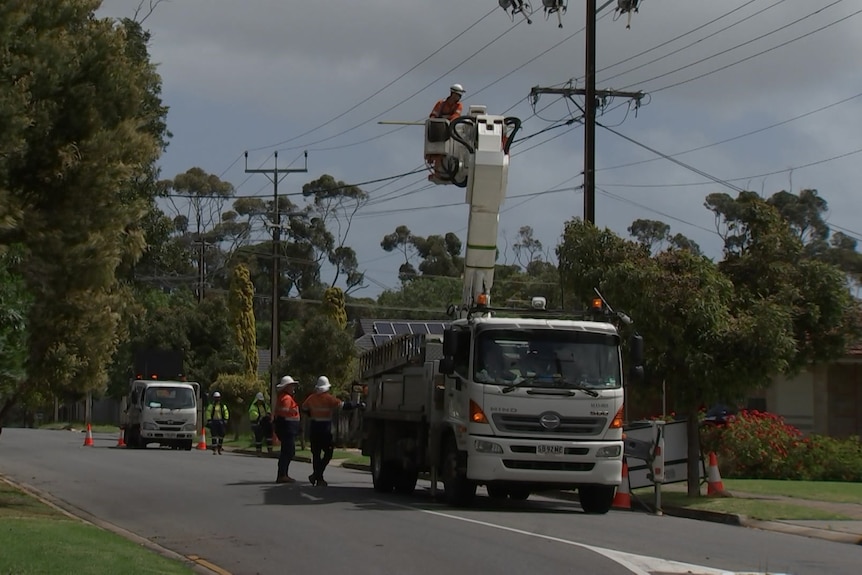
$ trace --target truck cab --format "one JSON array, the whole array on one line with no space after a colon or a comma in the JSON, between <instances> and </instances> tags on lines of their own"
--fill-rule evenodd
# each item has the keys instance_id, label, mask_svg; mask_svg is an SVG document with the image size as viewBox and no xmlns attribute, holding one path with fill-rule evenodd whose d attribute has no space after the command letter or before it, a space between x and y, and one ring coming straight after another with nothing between
<instances>
[{"instance_id":1,"label":"truck cab","mask_svg":"<svg viewBox=\"0 0 862 575\"><path fill-rule=\"evenodd\" d=\"M191 450L197 429L200 391L199 383L167 380L143 380L137 379L130 382L130 389L125 413L124 442L131 448L145 448L148 444L155 443L175 449Z\"/></svg>"}]
</instances>

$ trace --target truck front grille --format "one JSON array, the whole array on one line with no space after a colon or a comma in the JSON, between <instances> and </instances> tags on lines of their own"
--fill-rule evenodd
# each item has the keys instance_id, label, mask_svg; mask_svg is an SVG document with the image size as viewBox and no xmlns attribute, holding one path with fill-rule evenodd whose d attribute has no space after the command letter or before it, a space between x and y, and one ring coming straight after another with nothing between
<instances>
[{"instance_id":1,"label":"truck front grille","mask_svg":"<svg viewBox=\"0 0 862 575\"><path fill-rule=\"evenodd\" d=\"M606 418L598 417L561 417L560 425L554 429L547 429L541 425L540 415L528 415L496 413L491 416L495 425L501 432L526 433L536 433L554 435L576 435L581 436L601 434L607 422Z\"/></svg>"},{"instance_id":2,"label":"truck front grille","mask_svg":"<svg viewBox=\"0 0 862 575\"><path fill-rule=\"evenodd\" d=\"M503 459L503 465L509 469L547 471L587 472L592 470L595 464L591 462L540 461L530 461Z\"/></svg>"}]
</instances>

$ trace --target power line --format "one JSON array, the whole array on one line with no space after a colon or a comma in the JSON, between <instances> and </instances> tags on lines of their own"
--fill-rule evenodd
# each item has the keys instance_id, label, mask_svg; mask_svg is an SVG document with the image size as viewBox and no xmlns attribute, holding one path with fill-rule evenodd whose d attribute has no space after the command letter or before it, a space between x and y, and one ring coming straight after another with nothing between
<instances>
[{"instance_id":1,"label":"power line","mask_svg":"<svg viewBox=\"0 0 862 575\"><path fill-rule=\"evenodd\" d=\"M784 2L786 0L779 0L760 10L709 34L668 53L648 61L642 64L610 76L602 80L605 83L612 79L616 78L667 58L678 53L707 40L725 31L751 19ZM712 24L751 4L756 0L750 0L749 2L685 33L642 52L632 57L633 59L650 52L691 34ZM605 70L615 67L627 61L623 60L605 68Z\"/></svg>"},{"instance_id":2,"label":"power line","mask_svg":"<svg viewBox=\"0 0 862 575\"><path fill-rule=\"evenodd\" d=\"M663 87L651 90L652 94L676 87L702 78L711 75L778 49L822 31L847 20L861 13L861 9L823 26L809 32L786 41L777 45L728 64L685 80L679 81ZM664 74L651 78L645 81L646 82L663 77L732 50L735 47L697 61L693 63ZM756 40L787 27L788 26L784 26L774 31L752 40ZM800 19L801 20L816 14L818 11ZM844 0L836 0L834 4ZM738 47L745 44L740 44Z\"/></svg>"},{"instance_id":3,"label":"power line","mask_svg":"<svg viewBox=\"0 0 862 575\"><path fill-rule=\"evenodd\" d=\"M858 98L862 96L862 92L818 108L772 124L715 142L686 150L669 155L676 157L734 141L769 130L832 108ZM660 160L661 158L651 158L643 160L615 165L597 169L597 171L604 171L639 165Z\"/></svg>"},{"instance_id":4,"label":"power line","mask_svg":"<svg viewBox=\"0 0 862 575\"><path fill-rule=\"evenodd\" d=\"M283 141L270 145L252 149L251 151L256 151L280 146L289 143L314 132L332 123L348 114L384 91L399 81L443 50L479 24L492 14L497 9L493 7L490 11L476 21L416 64L376 91L343 112L318 125L300 134Z\"/></svg>"}]
</instances>

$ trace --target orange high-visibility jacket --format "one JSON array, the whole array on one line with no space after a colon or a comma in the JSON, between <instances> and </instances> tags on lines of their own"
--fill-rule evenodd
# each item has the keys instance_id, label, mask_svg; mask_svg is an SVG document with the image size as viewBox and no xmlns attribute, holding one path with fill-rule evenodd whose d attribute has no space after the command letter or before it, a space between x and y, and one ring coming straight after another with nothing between
<instances>
[{"instance_id":1,"label":"orange high-visibility jacket","mask_svg":"<svg viewBox=\"0 0 862 575\"><path fill-rule=\"evenodd\" d=\"M432 118L446 118L451 121L461 116L463 106L461 102L459 101L454 104L447 103L447 99L440 99L435 105L430 116Z\"/></svg>"},{"instance_id":2,"label":"orange high-visibility jacket","mask_svg":"<svg viewBox=\"0 0 862 575\"><path fill-rule=\"evenodd\" d=\"M331 421L335 410L343 406L343 402L329 393L315 393L307 397L303 403L302 410L308 413L312 421Z\"/></svg>"},{"instance_id":3,"label":"orange high-visibility jacket","mask_svg":"<svg viewBox=\"0 0 862 575\"><path fill-rule=\"evenodd\" d=\"M299 406L293 397L287 393L280 393L277 399L277 404L274 416L283 418L287 420L294 420L298 421L300 419Z\"/></svg>"}]
</instances>

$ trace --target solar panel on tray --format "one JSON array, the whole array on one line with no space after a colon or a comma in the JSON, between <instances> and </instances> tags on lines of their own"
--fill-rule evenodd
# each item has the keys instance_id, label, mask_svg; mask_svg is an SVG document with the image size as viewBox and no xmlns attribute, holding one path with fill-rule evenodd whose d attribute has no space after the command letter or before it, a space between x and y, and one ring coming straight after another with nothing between
<instances>
[{"instance_id":1,"label":"solar panel on tray","mask_svg":"<svg viewBox=\"0 0 862 575\"><path fill-rule=\"evenodd\" d=\"M376 334L385 335L390 335L395 333L392 323L388 322L376 321L373 325Z\"/></svg>"}]
</instances>

